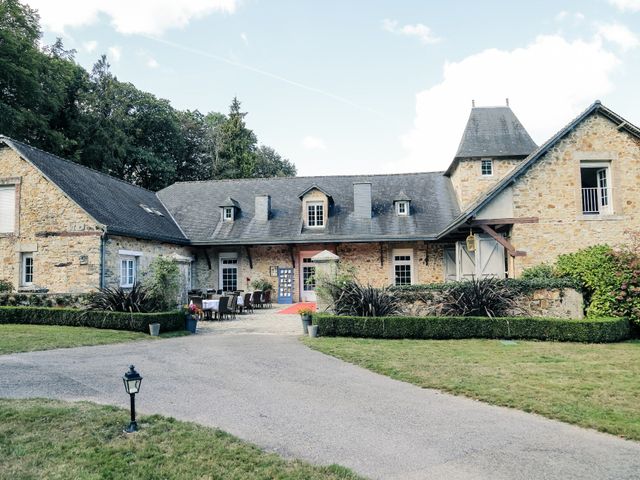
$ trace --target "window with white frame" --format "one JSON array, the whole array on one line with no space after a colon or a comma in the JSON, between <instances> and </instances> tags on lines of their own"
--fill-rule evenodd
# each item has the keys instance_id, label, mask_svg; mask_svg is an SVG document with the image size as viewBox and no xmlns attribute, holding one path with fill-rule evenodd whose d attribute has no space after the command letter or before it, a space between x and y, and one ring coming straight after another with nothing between
<instances>
[{"instance_id":1,"label":"window with white frame","mask_svg":"<svg viewBox=\"0 0 640 480\"><path fill-rule=\"evenodd\" d=\"M16 206L15 203L16 189L15 185L0 185L0 233L14 233L15 229L15 210Z\"/></svg>"},{"instance_id":2,"label":"window with white frame","mask_svg":"<svg viewBox=\"0 0 640 480\"><path fill-rule=\"evenodd\" d=\"M482 159L481 162L481 175L484 176L492 176L493 174L493 164L492 159Z\"/></svg>"},{"instance_id":3,"label":"window with white frame","mask_svg":"<svg viewBox=\"0 0 640 480\"><path fill-rule=\"evenodd\" d=\"M582 211L583 215L604 215L612 213L612 198L610 162L606 161L584 161L580 164Z\"/></svg>"},{"instance_id":4,"label":"window with white frame","mask_svg":"<svg viewBox=\"0 0 640 480\"><path fill-rule=\"evenodd\" d=\"M226 221L233 221L234 219L234 208L232 207L224 207L223 210L223 219Z\"/></svg>"},{"instance_id":5,"label":"window with white frame","mask_svg":"<svg viewBox=\"0 0 640 480\"><path fill-rule=\"evenodd\" d=\"M28 286L33 284L34 280L34 259L32 253L21 253L21 284L24 286Z\"/></svg>"},{"instance_id":6,"label":"window with white frame","mask_svg":"<svg viewBox=\"0 0 640 480\"><path fill-rule=\"evenodd\" d=\"M308 202L307 205L307 227L324 227L324 202Z\"/></svg>"},{"instance_id":7,"label":"window with white frame","mask_svg":"<svg viewBox=\"0 0 640 480\"><path fill-rule=\"evenodd\" d=\"M237 253L220 253L219 270L220 274L219 283L221 289L226 292L230 292L238 290L238 262Z\"/></svg>"},{"instance_id":8,"label":"window with white frame","mask_svg":"<svg viewBox=\"0 0 640 480\"><path fill-rule=\"evenodd\" d=\"M394 285L398 286L407 285L411 285L413 282L413 267L412 263L413 251L410 249L402 249L400 250L393 250L393 261L394 281Z\"/></svg>"},{"instance_id":9,"label":"window with white frame","mask_svg":"<svg viewBox=\"0 0 640 480\"><path fill-rule=\"evenodd\" d=\"M399 201L397 202L396 203L396 211L397 215L402 216L408 216L409 214L409 202L407 201Z\"/></svg>"},{"instance_id":10,"label":"window with white frame","mask_svg":"<svg viewBox=\"0 0 640 480\"><path fill-rule=\"evenodd\" d=\"M136 257L130 256L132 257L121 257L120 262L120 286L124 288L130 288L134 286L136 279Z\"/></svg>"}]
</instances>

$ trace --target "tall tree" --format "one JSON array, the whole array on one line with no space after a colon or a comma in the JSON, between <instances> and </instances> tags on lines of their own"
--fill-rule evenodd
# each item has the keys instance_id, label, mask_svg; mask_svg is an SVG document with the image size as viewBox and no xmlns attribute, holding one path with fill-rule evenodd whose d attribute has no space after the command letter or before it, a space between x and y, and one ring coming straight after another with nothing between
<instances>
[{"instance_id":1,"label":"tall tree","mask_svg":"<svg viewBox=\"0 0 640 480\"><path fill-rule=\"evenodd\" d=\"M213 178L248 178L252 176L256 160L257 138L253 131L247 128L244 119L247 113L241 111L241 102L234 96L227 119L219 125L217 137L219 144L217 151L217 157L213 173Z\"/></svg>"},{"instance_id":2,"label":"tall tree","mask_svg":"<svg viewBox=\"0 0 640 480\"><path fill-rule=\"evenodd\" d=\"M256 158L256 162L253 174L254 177L264 178L271 177L282 177L295 176L297 172L295 165L287 159L278 154L273 148L263 145L258 148Z\"/></svg>"}]
</instances>

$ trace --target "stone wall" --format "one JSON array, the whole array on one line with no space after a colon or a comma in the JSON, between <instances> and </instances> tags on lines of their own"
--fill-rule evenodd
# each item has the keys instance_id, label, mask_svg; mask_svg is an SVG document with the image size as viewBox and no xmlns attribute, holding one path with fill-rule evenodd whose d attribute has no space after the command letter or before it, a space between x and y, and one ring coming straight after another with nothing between
<instances>
[{"instance_id":1,"label":"stone wall","mask_svg":"<svg viewBox=\"0 0 640 480\"><path fill-rule=\"evenodd\" d=\"M31 288L44 288L52 292L80 293L98 289L100 280L100 251L102 227L30 164L8 147L0 147L0 183L16 186L16 222L14 234L0 234L0 278L10 280L15 287L21 288L20 264L22 253L32 253L34 261L34 284Z\"/></svg>"},{"instance_id":2,"label":"stone wall","mask_svg":"<svg viewBox=\"0 0 640 480\"><path fill-rule=\"evenodd\" d=\"M572 289L566 288L564 289L540 289L524 295L517 302L517 308L513 315L520 316L574 319L584 319L584 307L582 294ZM437 311L435 307L441 299L441 293L437 291L428 291L420 294L421 299L415 300L415 295L410 296L411 300L404 303L403 314L413 316L426 316L435 315Z\"/></svg>"},{"instance_id":3,"label":"stone wall","mask_svg":"<svg viewBox=\"0 0 640 480\"><path fill-rule=\"evenodd\" d=\"M541 263L552 263L560 254L569 253L596 244L618 245L625 242L625 230L640 230L640 141L626 132L618 130L612 122L599 115L593 115L578 126L533 166L513 186L514 217L539 217L539 223L515 225L512 230L511 241L515 248L527 252L527 256L516 258L513 263L514 272L518 277L523 269ZM581 208L581 188L580 165L581 160L611 161L611 168L613 215L583 215Z\"/></svg>"},{"instance_id":4,"label":"stone wall","mask_svg":"<svg viewBox=\"0 0 640 480\"><path fill-rule=\"evenodd\" d=\"M481 175L481 159L477 158L461 159L450 177L452 183L461 209L463 210L467 207L484 192L492 187L522 161L513 159L493 159L493 175L489 176L485 176Z\"/></svg>"}]
</instances>

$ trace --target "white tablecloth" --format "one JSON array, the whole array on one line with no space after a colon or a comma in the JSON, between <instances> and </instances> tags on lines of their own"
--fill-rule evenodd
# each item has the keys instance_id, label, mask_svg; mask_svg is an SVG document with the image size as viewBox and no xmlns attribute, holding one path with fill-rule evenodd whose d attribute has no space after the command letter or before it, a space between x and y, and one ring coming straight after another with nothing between
<instances>
[{"instance_id":1,"label":"white tablecloth","mask_svg":"<svg viewBox=\"0 0 640 480\"><path fill-rule=\"evenodd\" d=\"M203 310L212 310L217 311L219 306L219 299L213 299L211 300L204 300L202 301L203 305ZM238 306L244 306L244 299L242 296L238 296L237 303Z\"/></svg>"}]
</instances>

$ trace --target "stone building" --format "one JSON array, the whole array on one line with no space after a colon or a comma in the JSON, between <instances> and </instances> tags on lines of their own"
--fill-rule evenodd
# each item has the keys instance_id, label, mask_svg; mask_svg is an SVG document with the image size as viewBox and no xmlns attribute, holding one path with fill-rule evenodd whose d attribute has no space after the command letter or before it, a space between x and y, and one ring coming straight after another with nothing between
<instances>
[{"instance_id":1,"label":"stone building","mask_svg":"<svg viewBox=\"0 0 640 480\"><path fill-rule=\"evenodd\" d=\"M339 257L342 264L353 267L362 281L377 285L440 282L480 276L517 277L525 267L554 260L557 255L598 243L623 244L626 230L640 229L637 207L640 200L640 130L597 101L549 140L538 148L509 107L479 107L472 110L455 157L446 172L402 174L249 179L176 183L155 194L4 137L0 137L0 278L8 279L19 289L45 288L52 292L83 292L105 286L130 286L142 276L151 260L161 254L178 260L183 278L183 289L249 290L251 281L265 278L275 285L280 303L315 299L314 255L327 249Z\"/></svg>"}]
</instances>

